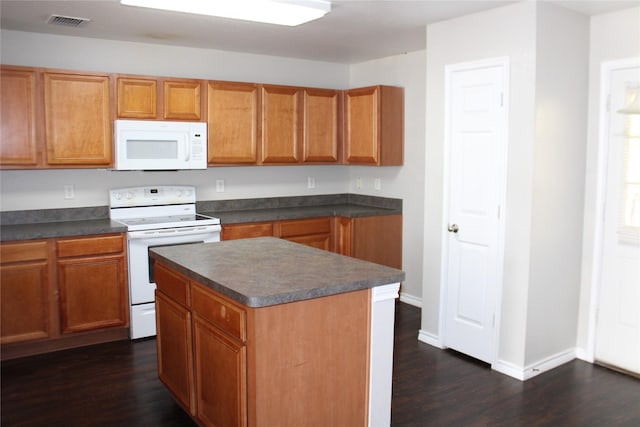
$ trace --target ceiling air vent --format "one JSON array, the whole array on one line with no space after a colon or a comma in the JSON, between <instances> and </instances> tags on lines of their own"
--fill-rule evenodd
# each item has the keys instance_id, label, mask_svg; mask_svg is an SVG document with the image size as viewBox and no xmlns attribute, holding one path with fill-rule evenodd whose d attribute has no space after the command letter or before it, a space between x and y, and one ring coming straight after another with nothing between
<instances>
[{"instance_id":1,"label":"ceiling air vent","mask_svg":"<svg viewBox=\"0 0 640 427\"><path fill-rule=\"evenodd\" d=\"M70 27L78 27L85 23L90 21L90 19L84 18L66 16L58 15L51 15L48 20L47 23L54 25L58 25Z\"/></svg>"}]
</instances>

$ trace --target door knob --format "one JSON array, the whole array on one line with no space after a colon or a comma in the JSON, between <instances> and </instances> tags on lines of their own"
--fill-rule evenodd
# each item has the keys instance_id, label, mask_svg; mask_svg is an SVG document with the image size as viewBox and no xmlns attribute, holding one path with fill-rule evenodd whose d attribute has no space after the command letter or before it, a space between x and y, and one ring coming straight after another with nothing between
<instances>
[{"instance_id":1,"label":"door knob","mask_svg":"<svg viewBox=\"0 0 640 427\"><path fill-rule=\"evenodd\" d=\"M453 224L448 226L448 231L453 233L457 233L459 230L459 226L457 224Z\"/></svg>"}]
</instances>

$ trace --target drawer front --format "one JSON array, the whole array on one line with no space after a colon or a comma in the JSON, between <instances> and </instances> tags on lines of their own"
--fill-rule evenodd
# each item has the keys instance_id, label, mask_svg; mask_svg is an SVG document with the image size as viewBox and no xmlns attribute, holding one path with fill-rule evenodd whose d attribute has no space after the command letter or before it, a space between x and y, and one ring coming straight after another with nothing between
<instances>
[{"instance_id":1,"label":"drawer front","mask_svg":"<svg viewBox=\"0 0 640 427\"><path fill-rule=\"evenodd\" d=\"M256 237L274 236L273 223L268 223L257 223L233 225L224 225L222 228L222 240L231 240Z\"/></svg>"},{"instance_id":2,"label":"drawer front","mask_svg":"<svg viewBox=\"0 0 640 427\"><path fill-rule=\"evenodd\" d=\"M186 307L190 307L190 287L188 277L169 269L162 264L156 263L155 266L155 281L157 289L165 294L178 303Z\"/></svg>"},{"instance_id":3,"label":"drawer front","mask_svg":"<svg viewBox=\"0 0 640 427\"><path fill-rule=\"evenodd\" d=\"M280 227L280 233L279 237L284 237L282 238L307 235L318 234L328 234L331 230L330 219L328 216L323 218L319 218L299 220L291 220L281 221L279 225Z\"/></svg>"},{"instance_id":4,"label":"drawer front","mask_svg":"<svg viewBox=\"0 0 640 427\"><path fill-rule=\"evenodd\" d=\"M123 252L124 248L124 235L114 235L65 239L59 239L57 243L58 257L86 256L106 254Z\"/></svg>"},{"instance_id":5,"label":"drawer front","mask_svg":"<svg viewBox=\"0 0 640 427\"><path fill-rule=\"evenodd\" d=\"M46 260L48 257L48 245L46 241L36 241L32 242L8 243L2 243L0 246L0 261L2 264L16 262L39 260Z\"/></svg>"},{"instance_id":6,"label":"drawer front","mask_svg":"<svg viewBox=\"0 0 640 427\"><path fill-rule=\"evenodd\" d=\"M192 311L209 321L222 330L244 342L246 339L246 313L242 308L216 295L209 289L194 282L192 292Z\"/></svg>"}]
</instances>

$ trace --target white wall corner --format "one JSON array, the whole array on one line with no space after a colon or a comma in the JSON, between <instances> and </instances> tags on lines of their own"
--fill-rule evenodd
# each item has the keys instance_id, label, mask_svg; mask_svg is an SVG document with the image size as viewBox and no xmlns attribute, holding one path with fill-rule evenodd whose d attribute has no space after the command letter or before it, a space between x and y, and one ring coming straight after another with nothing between
<instances>
[{"instance_id":1,"label":"white wall corner","mask_svg":"<svg viewBox=\"0 0 640 427\"><path fill-rule=\"evenodd\" d=\"M519 366L503 360L499 360L492 364L492 369L496 371L512 377L521 381L524 381L569 362L576 358L577 348L571 348L530 364L524 367Z\"/></svg>"},{"instance_id":2,"label":"white wall corner","mask_svg":"<svg viewBox=\"0 0 640 427\"><path fill-rule=\"evenodd\" d=\"M400 301L406 303L415 307L421 308L422 306L422 299L413 295L401 292L400 295Z\"/></svg>"},{"instance_id":3,"label":"white wall corner","mask_svg":"<svg viewBox=\"0 0 640 427\"><path fill-rule=\"evenodd\" d=\"M577 347L576 350L576 358L589 363L594 363L594 361L593 352L581 347Z\"/></svg>"},{"instance_id":4,"label":"white wall corner","mask_svg":"<svg viewBox=\"0 0 640 427\"><path fill-rule=\"evenodd\" d=\"M446 348L441 342L438 336L421 329L420 331L419 329L418 340L420 341L440 349L444 349Z\"/></svg>"}]
</instances>

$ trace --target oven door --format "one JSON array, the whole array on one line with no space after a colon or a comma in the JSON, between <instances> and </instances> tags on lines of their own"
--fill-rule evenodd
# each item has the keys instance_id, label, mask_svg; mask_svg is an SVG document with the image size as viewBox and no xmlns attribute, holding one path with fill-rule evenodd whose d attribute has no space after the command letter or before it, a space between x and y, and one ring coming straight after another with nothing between
<instances>
[{"instance_id":1,"label":"oven door","mask_svg":"<svg viewBox=\"0 0 640 427\"><path fill-rule=\"evenodd\" d=\"M128 233L129 265L129 276L130 298L132 305L154 302L155 283L153 277L153 262L149 255L149 249L154 247L214 242L220 241L220 226L215 224L210 226L198 226L156 230L132 231Z\"/></svg>"}]
</instances>

